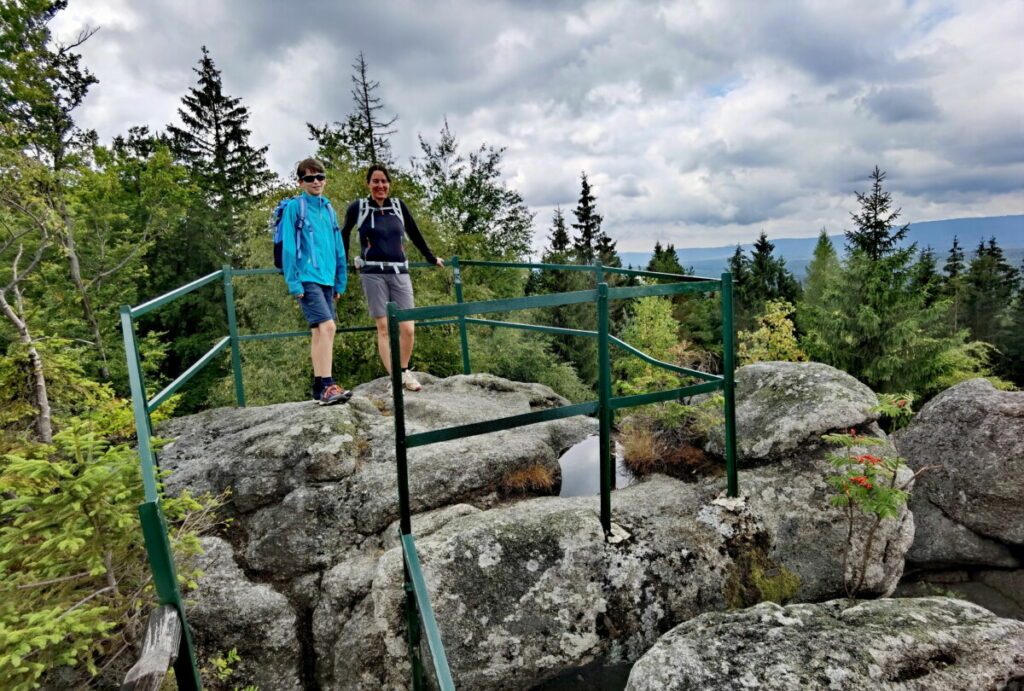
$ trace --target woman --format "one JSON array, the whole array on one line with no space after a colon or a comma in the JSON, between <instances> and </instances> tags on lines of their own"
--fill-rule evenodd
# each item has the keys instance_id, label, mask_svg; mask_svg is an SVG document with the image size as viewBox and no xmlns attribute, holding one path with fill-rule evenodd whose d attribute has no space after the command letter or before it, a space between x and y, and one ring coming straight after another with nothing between
<instances>
[{"instance_id":1,"label":"woman","mask_svg":"<svg viewBox=\"0 0 1024 691\"><path fill-rule=\"evenodd\" d=\"M347 208L341 234L347 255L351 230L356 227L359 234L360 252L355 260L369 312L376 322L378 351L386 370L391 374L391 363L386 308L387 302L395 302L400 310L414 308L413 290L404 249L404 235L408 236L427 261L443 268L445 262L431 252L407 206L398 199L389 198L391 177L384 165L374 164L367 170L366 181L369 192L368 198L355 201ZM419 391L422 387L408 367L414 343L414 321L399 322L400 353L403 387L411 391Z\"/></svg>"}]
</instances>

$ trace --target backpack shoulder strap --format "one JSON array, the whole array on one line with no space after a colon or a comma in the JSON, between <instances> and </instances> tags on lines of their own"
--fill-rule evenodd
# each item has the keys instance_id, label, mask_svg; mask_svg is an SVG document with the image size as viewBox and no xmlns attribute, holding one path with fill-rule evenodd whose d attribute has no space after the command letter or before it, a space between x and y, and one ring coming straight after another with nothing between
<instances>
[{"instance_id":1,"label":"backpack shoulder strap","mask_svg":"<svg viewBox=\"0 0 1024 691\"><path fill-rule=\"evenodd\" d=\"M399 198L391 198L391 208L393 212L399 219L404 228L404 216L402 211L401 204Z\"/></svg>"},{"instance_id":2,"label":"backpack shoulder strap","mask_svg":"<svg viewBox=\"0 0 1024 691\"><path fill-rule=\"evenodd\" d=\"M358 215L355 226L358 231L361 228L362 224L368 216L370 212L369 207L369 200L365 197L359 199Z\"/></svg>"},{"instance_id":3,"label":"backpack shoulder strap","mask_svg":"<svg viewBox=\"0 0 1024 691\"><path fill-rule=\"evenodd\" d=\"M298 216L296 220L296 224L297 230L303 230L305 223L307 206L305 197L301 195L295 198L298 200Z\"/></svg>"}]
</instances>

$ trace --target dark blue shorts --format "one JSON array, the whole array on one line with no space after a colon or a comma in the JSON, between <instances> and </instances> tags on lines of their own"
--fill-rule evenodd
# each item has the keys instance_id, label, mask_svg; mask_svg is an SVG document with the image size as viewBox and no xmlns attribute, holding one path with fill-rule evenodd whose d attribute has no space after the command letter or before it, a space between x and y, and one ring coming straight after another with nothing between
<instances>
[{"instance_id":1,"label":"dark blue shorts","mask_svg":"<svg viewBox=\"0 0 1024 691\"><path fill-rule=\"evenodd\" d=\"M311 328L315 328L319 323L334 320L336 316L333 286L325 286L309 282L302 282L304 295L298 299L303 315Z\"/></svg>"}]
</instances>

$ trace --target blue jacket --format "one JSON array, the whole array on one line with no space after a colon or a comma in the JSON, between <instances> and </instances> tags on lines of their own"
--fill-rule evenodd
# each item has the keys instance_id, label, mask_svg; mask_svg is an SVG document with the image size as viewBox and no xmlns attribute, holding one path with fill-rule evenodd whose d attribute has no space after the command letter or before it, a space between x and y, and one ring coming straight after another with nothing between
<instances>
[{"instance_id":1,"label":"blue jacket","mask_svg":"<svg viewBox=\"0 0 1024 691\"><path fill-rule=\"evenodd\" d=\"M328 199L322 196L313 196L303 192L306 203L305 224L299 236L299 246L296 248L296 225L299 215L299 199L293 199L285 208L282 215L282 255L283 273L290 294L298 296L303 293L302 282L310 282L333 287L337 293L344 293L347 282L346 253L342 243L335 213Z\"/></svg>"}]
</instances>

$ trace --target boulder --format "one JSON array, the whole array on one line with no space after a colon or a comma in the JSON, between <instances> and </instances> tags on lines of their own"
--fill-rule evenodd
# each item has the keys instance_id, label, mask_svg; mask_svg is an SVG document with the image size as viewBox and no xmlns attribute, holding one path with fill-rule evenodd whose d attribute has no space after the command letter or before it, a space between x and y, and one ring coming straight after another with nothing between
<instances>
[{"instance_id":1,"label":"boulder","mask_svg":"<svg viewBox=\"0 0 1024 691\"><path fill-rule=\"evenodd\" d=\"M221 538L203 537L201 543L204 553L198 557L197 565L203 572L196 590L187 596L194 601L187 613L201 662L213 655L224 655L236 648L241 660L233 666L237 679L261 679L261 688L278 691L304 688L301 679L302 660L296 614L286 597L268 585L250 582L236 563L232 546Z\"/></svg>"},{"instance_id":2,"label":"boulder","mask_svg":"<svg viewBox=\"0 0 1024 691\"><path fill-rule=\"evenodd\" d=\"M787 427L794 439L775 438L757 446L756 463L740 471L740 498L725 498L722 476L687 482L656 475L612 494L612 536L600 529L598 497L557 498L507 494L500 489L509 472L538 465L556 472L559 452L595 431L596 421L577 417L409 450L414 535L449 660L460 688L528 688L589 663L625 664L637 659L669 629L703 612L746 607L762 601L818 600L839 597L863 546L859 541L844 575L843 550L848 529L844 512L829 505L827 449L819 434L853 425L885 438L872 424L862 386L828 367L784 364L774 376L744 379L787 391L781 379L787 373L800 381L790 389L813 401L817 417ZM327 407L296 403L245 410L223 409L176 420L161 428L162 436L177 436L160 454L169 490L218 491L233 487L231 537L237 548L239 591L257 587L288 594L297 622L293 627L305 683L327 688L409 688L401 549L397 542L397 498L392 421L383 379L360 387L348 405ZM410 433L541 409L565 402L543 386L510 382L486 374L437 379L425 376L422 392L405 395ZM898 582L913 534L912 516L905 510L876 529L863 593L876 596L889 594ZM208 612L228 612L232 593L213 590L205 599ZM232 681L274 688L275 678L259 671ZM756 386L743 387L755 399ZM808 381L831 381L812 388ZM215 603L219 592L229 604Z\"/></svg>"},{"instance_id":3,"label":"boulder","mask_svg":"<svg viewBox=\"0 0 1024 691\"><path fill-rule=\"evenodd\" d=\"M857 691L870 688L918 690L942 689L946 691L1013 688L1024 681L1024 622L999 618L975 604L946 598L860 601L835 600L817 604L778 605L766 602L738 612L704 614L674 628L634 665L626 689L630 691L701 691L719 689L800 690L814 688Z\"/></svg>"},{"instance_id":4,"label":"boulder","mask_svg":"<svg viewBox=\"0 0 1024 691\"><path fill-rule=\"evenodd\" d=\"M232 490L230 507L236 514L236 526L244 533L242 557L247 570L288 577L332 567L398 517L393 421L384 393L385 379L361 386L349 404L323 407L307 402L282 404L252 409L217 409L164 423L158 434L175 439L160 452L161 468L171 472L165 484L172 495L186 488L195 493ZM539 465L559 477L558 457L561 451L596 431L597 421L590 418L574 417L411 449L408 453L410 493L413 511L422 512L467 499L480 500L500 488L509 473ZM437 379L426 376L423 391L405 395L407 434L508 416L569 403L545 385L521 384L483 374Z\"/></svg>"},{"instance_id":5,"label":"boulder","mask_svg":"<svg viewBox=\"0 0 1024 691\"><path fill-rule=\"evenodd\" d=\"M950 519L926 497L911 495L910 504L914 518L916 538L906 556L908 564L915 569L937 569L967 567L983 567L1020 568L1020 561L1007 545L977 534L965 526Z\"/></svg>"},{"instance_id":6,"label":"boulder","mask_svg":"<svg viewBox=\"0 0 1024 691\"><path fill-rule=\"evenodd\" d=\"M613 533L607 540L600 526L598 498L537 498L481 512L455 512L434 532L416 535L417 548L457 687L480 689L527 688L596 660L615 662L636 660L667 629L704 611L741 607L764 600L843 593L842 550L847 529L842 512L828 505L822 478L827 465L821 460L798 473L794 469L755 480L762 468L743 473L743 483L770 499L722 498L724 482L719 479L692 484L657 475L612 494ZM404 688L409 682L404 634L402 553L397 547L381 557L372 587L352 615L325 597L315 614L314 630L330 633L316 639L322 687L342 679L359 678L352 688ZM868 572L868 591L892 591L902 570L902 553L912 540L912 523L906 517L881 524L874 554L886 565ZM813 537L791 548L793 522L800 516L812 516ZM789 495L789 488L802 486L813 478L815 492ZM345 621L340 633L322 622ZM780 505L794 515L781 519Z\"/></svg>"},{"instance_id":7,"label":"boulder","mask_svg":"<svg viewBox=\"0 0 1024 691\"><path fill-rule=\"evenodd\" d=\"M735 414L736 418L737 460L753 462L769 460L795 451L809 443L820 443L820 436L828 432L854 427L859 428L877 419L878 413L871 410L879 404L875 394L866 386L847 373L821 363L759 362L736 369ZM724 426L713 430L706 446L707 450L719 456L724 456Z\"/></svg>"},{"instance_id":8,"label":"boulder","mask_svg":"<svg viewBox=\"0 0 1024 691\"><path fill-rule=\"evenodd\" d=\"M911 510L928 510L924 502L930 502L952 521L983 537L1011 546L1024 546L1024 432L1024 391L998 391L986 379L972 379L946 390L924 406L907 427L896 436L896 446L914 470L929 466L939 466L920 474L911 505ZM981 548L977 541L966 541L943 522L930 520L918 537L920 547L915 553L915 560L974 563L982 561L980 552L993 555L987 558L994 565L1006 564L1006 552L993 547ZM943 554L936 555L931 545L944 544ZM963 553L956 552L956 545L963 545Z\"/></svg>"}]
</instances>

